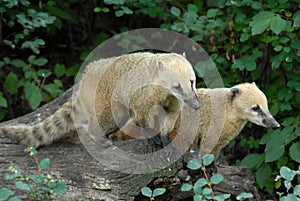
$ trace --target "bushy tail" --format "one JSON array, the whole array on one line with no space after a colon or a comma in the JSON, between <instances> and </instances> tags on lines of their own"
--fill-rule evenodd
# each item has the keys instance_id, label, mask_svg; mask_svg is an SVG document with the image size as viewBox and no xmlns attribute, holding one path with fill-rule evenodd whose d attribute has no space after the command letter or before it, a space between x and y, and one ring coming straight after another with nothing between
<instances>
[{"instance_id":1,"label":"bushy tail","mask_svg":"<svg viewBox=\"0 0 300 201\"><path fill-rule=\"evenodd\" d=\"M58 110L52 115L47 118L43 121L37 124L30 126L26 125L6 126L0 127L0 135L3 135L11 139L15 142L29 146L37 148L37 147L50 144L54 141L60 139L75 130L74 124L72 116L72 99L67 102Z\"/></svg>"}]
</instances>

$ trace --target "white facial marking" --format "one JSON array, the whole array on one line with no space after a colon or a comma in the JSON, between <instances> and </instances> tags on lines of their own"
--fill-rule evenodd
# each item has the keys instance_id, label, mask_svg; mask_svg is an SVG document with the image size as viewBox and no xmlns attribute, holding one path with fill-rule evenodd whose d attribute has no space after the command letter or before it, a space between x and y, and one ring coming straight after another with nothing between
<instances>
[{"instance_id":1,"label":"white facial marking","mask_svg":"<svg viewBox=\"0 0 300 201\"><path fill-rule=\"evenodd\" d=\"M191 77L190 79L192 87L195 91L196 87L195 77Z\"/></svg>"}]
</instances>

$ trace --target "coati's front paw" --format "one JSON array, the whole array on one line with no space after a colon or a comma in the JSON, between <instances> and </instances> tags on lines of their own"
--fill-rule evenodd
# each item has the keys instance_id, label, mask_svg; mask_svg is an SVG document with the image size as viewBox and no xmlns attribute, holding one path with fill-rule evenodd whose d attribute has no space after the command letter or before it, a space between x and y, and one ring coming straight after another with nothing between
<instances>
[{"instance_id":1,"label":"coati's front paw","mask_svg":"<svg viewBox=\"0 0 300 201\"><path fill-rule=\"evenodd\" d=\"M161 136L161 140L163 147L165 147L171 143L172 141L172 140L169 135L170 134L165 134L167 135L159 135Z\"/></svg>"}]
</instances>

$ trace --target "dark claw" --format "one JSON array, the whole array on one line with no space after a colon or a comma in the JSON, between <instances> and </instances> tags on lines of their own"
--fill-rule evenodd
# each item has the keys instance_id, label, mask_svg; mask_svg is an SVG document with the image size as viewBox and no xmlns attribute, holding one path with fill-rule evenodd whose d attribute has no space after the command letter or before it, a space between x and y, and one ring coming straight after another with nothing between
<instances>
[{"instance_id":1,"label":"dark claw","mask_svg":"<svg viewBox=\"0 0 300 201\"><path fill-rule=\"evenodd\" d=\"M161 139L163 147L165 147L172 142L172 141L169 135L163 135L165 136L161 136Z\"/></svg>"}]
</instances>

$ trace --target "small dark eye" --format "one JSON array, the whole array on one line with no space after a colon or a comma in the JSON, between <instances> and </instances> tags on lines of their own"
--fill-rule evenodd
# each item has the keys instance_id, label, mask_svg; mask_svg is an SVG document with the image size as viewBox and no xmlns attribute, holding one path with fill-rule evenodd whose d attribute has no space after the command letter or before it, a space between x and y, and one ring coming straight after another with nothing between
<instances>
[{"instance_id":1,"label":"small dark eye","mask_svg":"<svg viewBox=\"0 0 300 201\"><path fill-rule=\"evenodd\" d=\"M180 90L182 90L181 85L179 83L175 85L174 84L173 88L179 91Z\"/></svg>"},{"instance_id":2,"label":"small dark eye","mask_svg":"<svg viewBox=\"0 0 300 201\"><path fill-rule=\"evenodd\" d=\"M256 105L252 107L253 112L254 111L258 111L259 110L259 106L257 105Z\"/></svg>"},{"instance_id":3,"label":"small dark eye","mask_svg":"<svg viewBox=\"0 0 300 201\"><path fill-rule=\"evenodd\" d=\"M191 80L191 87L192 89L194 85L194 81Z\"/></svg>"},{"instance_id":4,"label":"small dark eye","mask_svg":"<svg viewBox=\"0 0 300 201\"><path fill-rule=\"evenodd\" d=\"M191 88L195 87L194 86L194 83L195 81L192 77L190 80L191 84Z\"/></svg>"}]
</instances>

